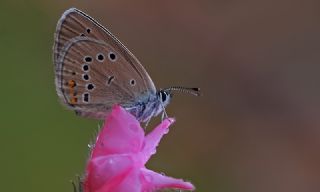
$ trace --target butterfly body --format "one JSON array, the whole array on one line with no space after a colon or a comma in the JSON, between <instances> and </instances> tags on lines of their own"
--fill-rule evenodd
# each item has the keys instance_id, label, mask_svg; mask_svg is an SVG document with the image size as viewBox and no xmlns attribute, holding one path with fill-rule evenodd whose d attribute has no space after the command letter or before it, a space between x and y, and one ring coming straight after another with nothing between
<instances>
[{"instance_id":1,"label":"butterfly body","mask_svg":"<svg viewBox=\"0 0 320 192\"><path fill-rule=\"evenodd\" d=\"M154 94L150 94L146 99L142 99L135 102L133 106L129 106L123 105L124 108L132 114L135 115L138 120L142 122L148 122L152 116L153 117L154 117L160 114L160 113L164 111L164 107L165 107L169 104L171 97L167 94L170 94L166 92L161 90Z\"/></svg>"},{"instance_id":2,"label":"butterfly body","mask_svg":"<svg viewBox=\"0 0 320 192\"><path fill-rule=\"evenodd\" d=\"M139 121L144 122L149 121L151 117L156 116L162 112L170 100L170 92L162 90L157 91L150 77L144 68L133 54L113 35L108 30L86 14L76 8L71 8L63 14L58 23L55 35L54 51L55 77L56 90L61 101L70 109L74 110L78 115L98 119L104 119L111 109L113 105L119 104L133 114Z\"/></svg>"}]
</instances>

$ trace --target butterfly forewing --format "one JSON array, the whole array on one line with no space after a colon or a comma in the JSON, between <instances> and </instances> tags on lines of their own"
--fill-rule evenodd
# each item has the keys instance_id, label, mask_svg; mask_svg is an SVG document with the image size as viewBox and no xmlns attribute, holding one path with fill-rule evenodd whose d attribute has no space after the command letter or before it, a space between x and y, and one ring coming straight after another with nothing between
<instances>
[{"instance_id":1,"label":"butterfly forewing","mask_svg":"<svg viewBox=\"0 0 320 192\"><path fill-rule=\"evenodd\" d=\"M54 59L56 75L56 85L58 94L63 102L73 109L77 111L82 115L86 116L102 118L105 113L115 104L122 104L128 106L134 103L144 95L154 94L156 91L153 83L146 71L135 57L107 30L91 18L82 12L74 8L65 12L58 23L57 30L55 36L54 55Z\"/></svg>"}]
</instances>

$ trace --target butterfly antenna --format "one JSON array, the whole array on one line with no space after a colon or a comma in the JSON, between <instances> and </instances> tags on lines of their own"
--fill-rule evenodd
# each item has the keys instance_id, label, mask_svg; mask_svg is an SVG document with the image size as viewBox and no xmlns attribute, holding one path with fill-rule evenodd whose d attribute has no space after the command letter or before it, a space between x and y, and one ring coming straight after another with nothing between
<instances>
[{"instance_id":1,"label":"butterfly antenna","mask_svg":"<svg viewBox=\"0 0 320 192\"><path fill-rule=\"evenodd\" d=\"M201 95L200 90L200 88L189 88L178 86L172 86L174 87L170 87L163 90L164 91L168 92L177 91L179 92L191 94L195 96L199 96Z\"/></svg>"}]
</instances>

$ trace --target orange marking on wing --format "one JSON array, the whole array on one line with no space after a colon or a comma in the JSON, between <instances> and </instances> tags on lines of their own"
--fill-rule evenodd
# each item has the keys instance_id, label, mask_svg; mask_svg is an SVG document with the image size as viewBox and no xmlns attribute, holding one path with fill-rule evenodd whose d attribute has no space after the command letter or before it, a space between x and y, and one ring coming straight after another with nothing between
<instances>
[{"instance_id":1,"label":"orange marking on wing","mask_svg":"<svg viewBox=\"0 0 320 192\"><path fill-rule=\"evenodd\" d=\"M70 90L69 95L70 93L70 104L76 104L77 102L77 97L75 97L74 92L74 88L76 85L75 81L73 80L69 80L68 83Z\"/></svg>"},{"instance_id":2,"label":"orange marking on wing","mask_svg":"<svg viewBox=\"0 0 320 192\"><path fill-rule=\"evenodd\" d=\"M76 97L72 97L70 101L72 105L73 104L76 104L77 102L77 98Z\"/></svg>"},{"instance_id":3,"label":"orange marking on wing","mask_svg":"<svg viewBox=\"0 0 320 192\"><path fill-rule=\"evenodd\" d=\"M73 80L69 80L68 84L70 88L74 88L76 85L75 81Z\"/></svg>"}]
</instances>

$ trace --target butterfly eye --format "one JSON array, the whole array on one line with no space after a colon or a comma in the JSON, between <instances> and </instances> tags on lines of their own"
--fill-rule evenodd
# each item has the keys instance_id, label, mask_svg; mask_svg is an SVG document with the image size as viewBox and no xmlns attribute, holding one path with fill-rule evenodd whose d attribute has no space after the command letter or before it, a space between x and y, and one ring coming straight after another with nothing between
<instances>
[{"instance_id":1,"label":"butterfly eye","mask_svg":"<svg viewBox=\"0 0 320 192\"><path fill-rule=\"evenodd\" d=\"M85 56L84 59L85 62L92 62L92 57L90 56Z\"/></svg>"},{"instance_id":2,"label":"butterfly eye","mask_svg":"<svg viewBox=\"0 0 320 192\"><path fill-rule=\"evenodd\" d=\"M163 91L162 92L161 90L160 95L162 102L165 102L167 98L167 93Z\"/></svg>"},{"instance_id":3,"label":"butterfly eye","mask_svg":"<svg viewBox=\"0 0 320 192\"><path fill-rule=\"evenodd\" d=\"M116 55L112 52L110 52L108 56L109 58L109 60L114 61L116 60Z\"/></svg>"},{"instance_id":4,"label":"butterfly eye","mask_svg":"<svg viewBox=\"0 0 320 192\"><path fill-rule=\"evenodd\" d=\"M103 62L104 60L104 55L101 53L100 53L96 55L96 59L100 62Z\"/></svg>"}]
</instances>

